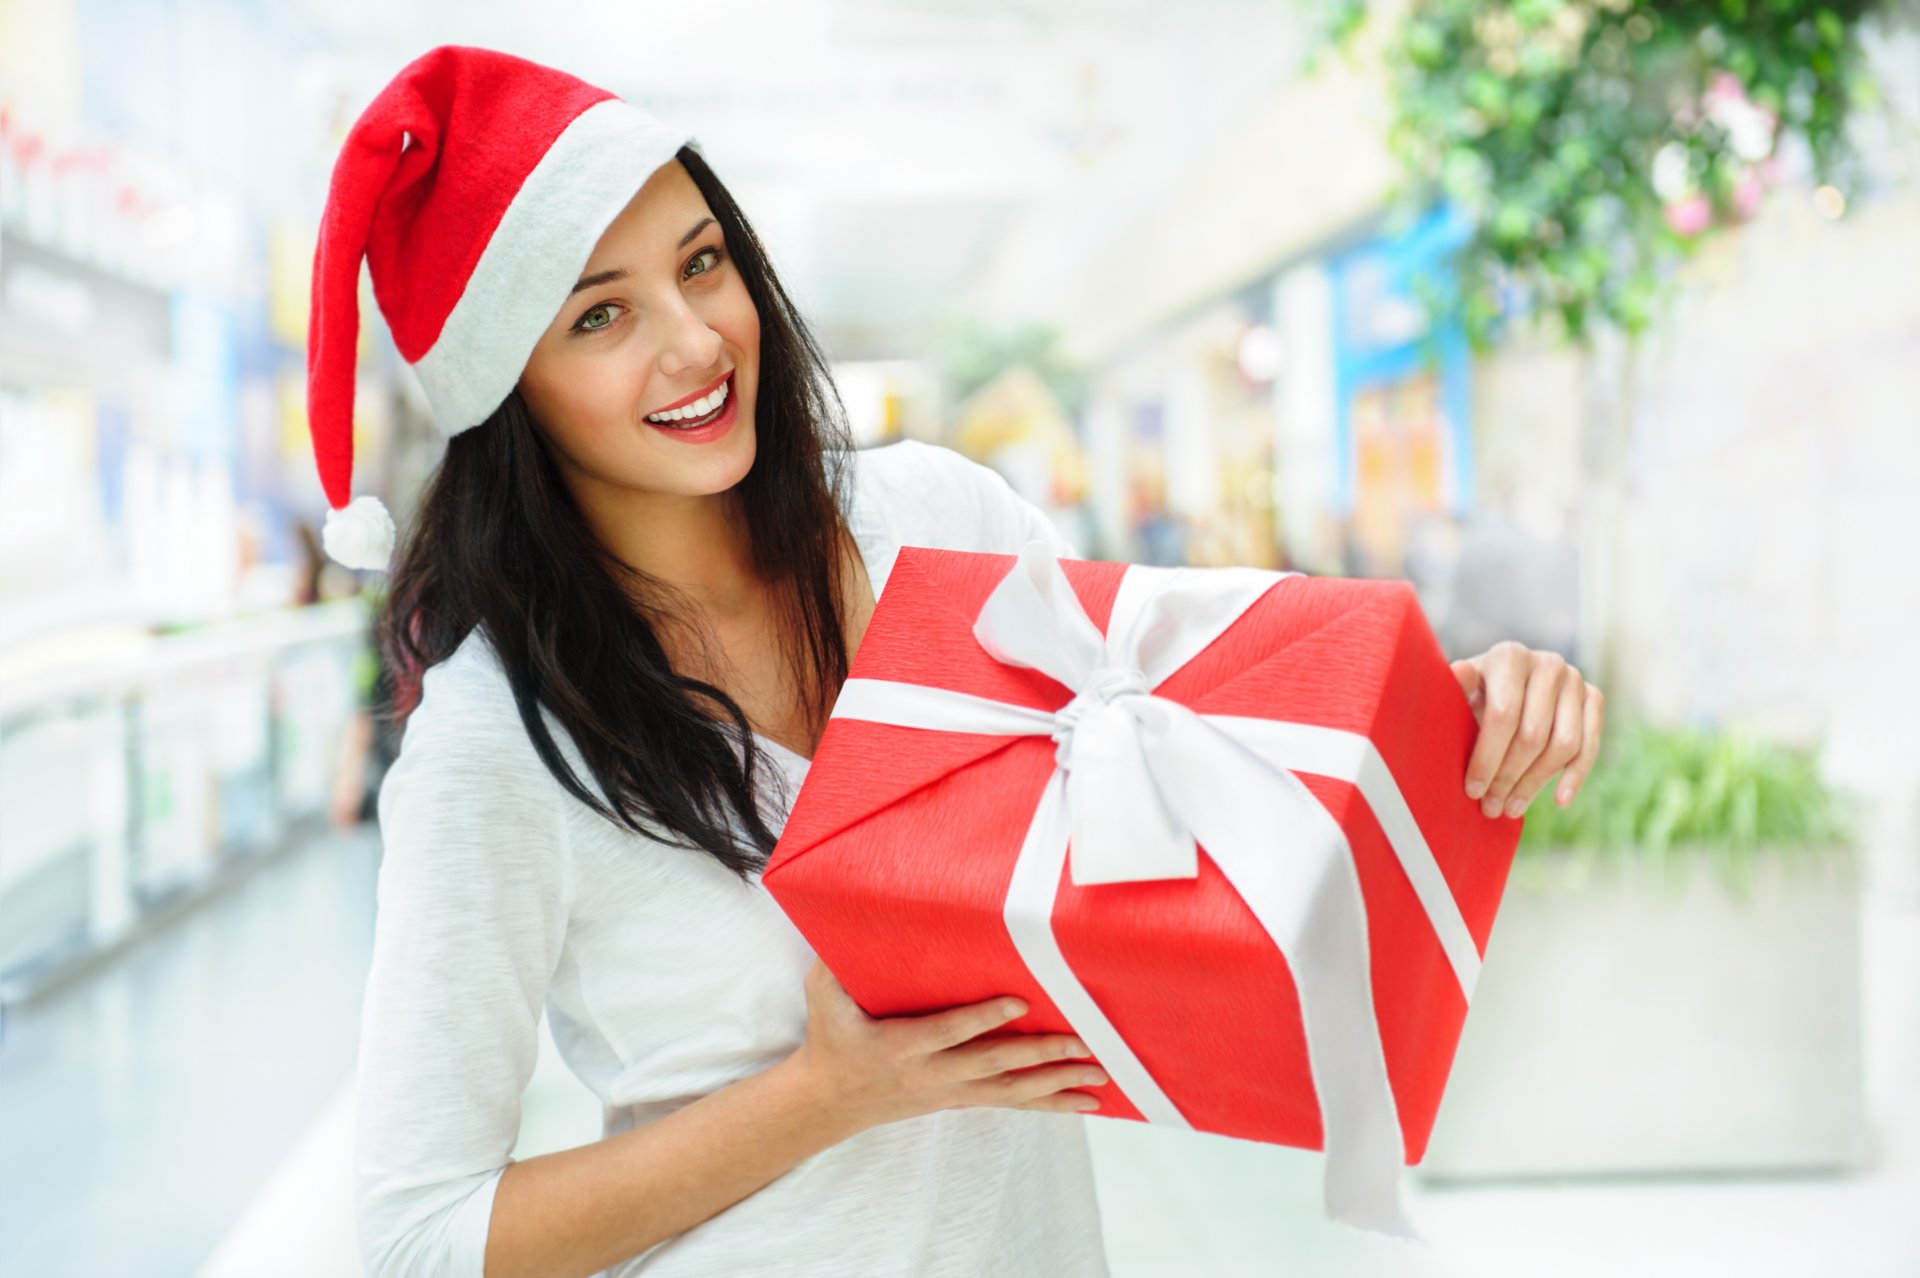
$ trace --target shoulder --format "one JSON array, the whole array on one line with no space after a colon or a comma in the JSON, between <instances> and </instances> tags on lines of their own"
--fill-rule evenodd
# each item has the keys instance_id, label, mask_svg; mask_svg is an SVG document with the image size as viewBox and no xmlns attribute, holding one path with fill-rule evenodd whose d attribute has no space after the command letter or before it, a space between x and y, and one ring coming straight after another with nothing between
<instances>
[{"instance_id":1,"label":"shoulder","mask_svg":"<svg viewBox=\"0 0 1920 1278\"><path fill-rule=\"evenodd\" d=\"M528 920L563 918L573 893L573 804L537 752L522 723L506 673L483 640L470 636L458 651L424 673L420 701L407 720L398 755L382 779L376 804L383 851L377 893L383 929L428 930L441 936L490 929L516 945L543 931Z\"/></svg>"},{"instance_id":2,"label":"shoulder","mask_svg":"<svg viewBox=\"0 0 1920 1278\"><path fill-rule=\"evenodd\" d=\"M420 700L407 720L402 749L463 747L471 750L496 751L526 733L507 674L481 629L476 628L450 656L427 669L422 678Z\"/></svg>"},{"instance_id":3,"label":"shoulder","mask_svg":"<svg viewBox=\"0 0 1920 1278\"><path fill-rule=\"evenodd\" d=\"M949 549L1012 553L1032 539L1046 540L1059 557L1078 557L1080 553L1040 508L1019 494L1001 473L942 445L906 440L861 452L859 464L863 493L886 509L898 543Z\"/></svg>"},{"instance_id":4,"label":"shoulder","mask_svg":"<svg viewBox=\"0 0 1920 1278\"><path fill-rule=\"evenodd\" d=\"M397 758L384 779L380 798L383 805L398 800L424 800L437 807L449 803L472 803L496 809L508 805L526 816L545 812L553 805L549 790L558 787L528 734L506 672L481 630L475 629L452 655L428 669L422 677L420 700L407 718ZM549 716L548 727L562 738L565 732Z\"/></svg>"},{"instance_id":5,"label":"shoulder","mask_svg":"<svg viewBox=\"0 0 1920 1278\"><path fill-rule=\"evenodd\" d=\"M952 449L938 444L912 439L904 439L884 445L860 450L857 456L863 478L880 488L910 491L920 496L973 495L997 481L1004 484L996 472Z\"/></svg>"},{"instance_id":6,"label":"shoulder","mask_svg":"<svg viewBox=\"0 0 1920 1278\"><path fill-rule=\"evenodd\" d=\"M904 543L1006 552L1031 536L1049 536L1064 547L1064 539L1052 533L1043 512L1021 496L999 472L946 446L914 440L904 440L860 453L861 481L868 495L888 507Z\"/></svg>"}]
</instances>

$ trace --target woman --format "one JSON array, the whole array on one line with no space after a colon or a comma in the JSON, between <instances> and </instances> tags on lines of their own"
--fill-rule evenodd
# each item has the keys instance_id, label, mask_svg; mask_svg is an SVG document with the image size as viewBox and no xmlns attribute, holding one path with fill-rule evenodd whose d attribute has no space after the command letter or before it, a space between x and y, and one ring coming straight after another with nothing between
<instances>
[{"instance_id":1,"label":"woman","mask_svg":"<svg viewBox=\"0 0 1920 1278\"><path fill-rule=\"evenodd\" d=\"M1025 1010L997 999L919 1017L869 1018L850 1000L756 881L901 544L1010 552L1037 535L1072 553L1044 517L990 470L929 445L852 452L824 365L736 205L685 138L629 104L553 70L485 50L441 47L405 68L353 127L335 170L315 271L309 407L329 506L328 551L357 567L385 566L393 527L369 497L348 502L355 294L363 250L385 316L451 439L395 562L381 631L407 733L378 801L385 851L361 1042L356 1167L361 1244L370 1275L1096 1275L1106 1270L1080 1113L1104 1077L1067 1035L986 1035ZM1530 797L1549 774L1586 751L1563 751L1567 705L1590 703L1576 673L1527 678L1531 654L1509 647L1459 666L1464 686L1489 709L1473 765L1489 801ZM605 1103L602 1141L516 1163L511 1157L544 1006L565 1061ZM1552 747L1507 742L1537 731L1544 706Z\"/></svg>"},{"instance_id":2,"label":"woman","mask_svg":"<svg viewBox=\"0 0 1920 1278\"><path fill-rule=\"evenodd\" d=\"M1057 533L996 474L945 450L914 443L854 454L820 354L791 309L740 212L695 150L654 132L649 170L606 221L578 189L540 187L555 172L590 173L579 111L546 143L498 217L451 314L430 324L418 312L464 229L432 201L466 212L496 194L497 180L464 182L483 139L538 130L527 105L582 91L568 76L482 50L438 49L407 67L354 128L337 167L316 268L313 421L333 506L345 505L338 436L350 439L337 366L362 243L394 335L453 435L394 562L381 644L398 677L405 743L379 795L385 853L359 1063L356 1200L369 1274L953 1274L1106 1272L1079 1110L1094 1102L1074 1086L1105 1079L1062 1034L978 1039L1024 1010L992 1001L918 1018L870 1019L849 999L757 881L900 543L1002 551ZM514 290L527 290L527 241L569 214L604 227L564 264L564 281L503 399L470 426L475 384L500 374L459 308L489 292L488 255L519 258ZM605 1102L605 1140L574 1150L511 1162L543 1004L565 1061ZM329 516L329 550L363 566L385 559L378 512L365 497ZM691 399L703 425L653 422Z\"/></svg>"}]
</instances>

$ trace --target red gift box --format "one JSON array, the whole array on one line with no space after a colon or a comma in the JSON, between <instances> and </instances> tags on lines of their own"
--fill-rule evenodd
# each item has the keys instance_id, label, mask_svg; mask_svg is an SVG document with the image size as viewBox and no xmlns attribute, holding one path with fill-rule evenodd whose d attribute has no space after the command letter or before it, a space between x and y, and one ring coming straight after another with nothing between
<instances>
[{"instance_id":1,"label":"red gift box","mask_svg":"<svg viewBox=\"0 0 1920 1278\"><path fill-rule=\"evenodd\" d=\"M1462 787L1479 726L1408 584L1229 568L1177 569L1051 558L1037 542L1017 556L902 548L762 882L852 996L872 1016L919 1014L1013 993L1031 1010L1004 1032L1075 1032L1110 1076L1097 1113L1328 1152L1328 1211L1351 1224L1411 1235L1398 1206L1398 1166L1423 1156L1522 822L1484 816Z\"/></svg>"}]
</instances>

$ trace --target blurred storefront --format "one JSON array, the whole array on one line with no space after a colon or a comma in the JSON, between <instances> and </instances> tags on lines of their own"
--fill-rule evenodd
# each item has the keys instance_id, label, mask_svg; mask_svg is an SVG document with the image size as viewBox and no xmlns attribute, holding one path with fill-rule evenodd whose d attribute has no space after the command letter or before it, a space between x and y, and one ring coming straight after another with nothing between
<instances>
[{"instance_id":1,"label":"blurred storefront","mask_svg":"<svg viewBox=\"0 0 1920 1278\"><path fill-rule=\"evenodd\" d=\"M1085 520L1085 502L1088 495L1086 456L1064 405L1032 366L1014 365L974 392L960 405L951 438L955 448L999 471L1020 494L1049 514L1084 554L1092 533Z\"/></svg>"},{"instance_id":2,"label":"blurred storefront","mask_svg":"<svg viewBox=\"0 0 1920 1278\"><path fill-rule=\"evenodd\" d=\"M1405 227L1386 226L1378 216L1332 233L1279 265L1258 270L1223 299L1205 303L1116 350L1096 373L1088 446L1096 468L1125 479L1100 491L1100 520L1127 556L1150 562L1237 563L1346 575L1406 577L1415 583L1440 629L1454 624L1473 637L1516 618L1483 616L1491 602L1456 594L1457 575L1488 551L1476 486L1474 364L1459 331L1430 331L1421 290L1438 286L1463 226L1443 210ZM1548 647L1571 648L1571 622L1563 607L1550 622L1518 627Z\"/></svg>"},{"instance_id":3,"label":"blurred storefront","mask_svg":"<svg viewBox=\"0 0 1920 1278\"><path fill-rule=\"evenodd\" d=\"M1070 345L1094 372L1083 423L1096 519L1109 557L1161 562L1270 564L1332 574L1403 576L1413 581L1450 656L1471 655L1505 639L1560 652L1607 681L1612 704L1669 724L1744 726L1824 751L1829 773L1876 796L1890 845L1909 851L1882 872L1897 884L1920 885L1920 738L1853 688L1849 672L1897 665L1898 637L1919 606L1909 560L1920 530L1907 489L1920 464L1910 405L1920 400L1920 289L1920 224L1911 133L1864 134L1862 191L1850 207L1820 196L1804 172L1778 187L1749 222L1710 243L1683 269L1672 308L1637 344L1606 336L1583 350L1520 329L1477 357L1456 334L1427 332L1422 299L1457 228L1439 211L1413 226L1388 220L1395 171L1384 149L1386 94L1364 60L1286 84L1082 268L1055 308ZM1913 66L1888 60L1878 70L1911 101Z\"/></svg>"},{"instance_id":4,"label":"blurred storefront","mask_svg":"<svg viewBox=\"0 0 1920 1278\"><path fill-rule=\"evenodd\" d=\"M1467 653L1506 637L1589 661L1623 634L1637 653L1620 690L1680 721L1723 715L1758 717L1810 739L1823 716L1809 690L1797 711L1780 699L1786 683L1742 660L1753 678L1737 689L1735 667L1661 637L1676 614L1728 596L1697 587L1734 571L1743 558L1711 527L1676 532L1732 494L1716 454L1745 470L1780 455L1744 494L1773 505L1765 531L1775 561L1800 563L1799 580L1851 580L1850 563L1879 563L1914 530L1870 493L1867 506L1850 506L1842 493L1871 482L1853 459L1881 455L1892 473L1910 474L1910 432L1893 407L1920 361L1912 345L1914 290L1886 286L1911 276L1920 220L1898 139L1885 139L1869 163L1876 182L1839 224L1792 184L1777 191L1751 225L1727 234L1690 265L1674 309L1632 355L1604 342L1585 353L1520 332L1476 359L1455 334L1427 333L1421 302L1453 229L1439 212L1413 227L1387 221L1394 170L1383 149L1384 92L1363 66L1344 66L1282 87L1232 135L1213 141L1194 173L1089 262L1056 308L1070 344L1094 371L1084 422L1096 519L1115 557L1285 564L1315 572L1403 575L1415 581L1448 648ZM1839 633L1819 609L1802 612L1800 661L1827 664L1815 632ZM1610 495L1601 462L1610 445L1627 450L1625 490ZM1803 432L1825 433L1832 447L1789 463ZM1780 634L1756 594L1746 629ZM1626 504L1611 525L1597 515L1614 498ZM1850 333L1840 375L1833 332ZM1697 588L1668 588L1689 573Z\"/></svg>"},{"instance_id":5,"label":"blurred storefront","mask_svg":"<svg viewBox=\"0 0 1920 1278\"><path fill-rule=\"evenodd\" d=\"M231 11L161 65L149 65L162 14L137 7L66 3L8 7L0 74L0 808L8 825L0 872L0 1001L26 996L286 846L289 831L326 813L344 724L366 692L366 612L351 574L324 566L313 536L322 508L305 421L305 330L316 169L333 143L327 112L306 112L279 87L287 41L264 18ZM373 324L362 329L356 448L370 489L385 487L397 406L391 356Z\"/></svg>"}]
</instances>

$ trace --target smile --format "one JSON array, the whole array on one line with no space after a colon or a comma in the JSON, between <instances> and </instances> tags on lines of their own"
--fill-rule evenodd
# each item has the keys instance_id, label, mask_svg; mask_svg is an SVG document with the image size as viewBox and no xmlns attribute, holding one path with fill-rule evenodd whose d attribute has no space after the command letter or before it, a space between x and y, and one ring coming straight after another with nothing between
<instances>
[{"instance_id":1,"label":"smile","mask_svg":"<svg viewBox=\"0 0 1920 1278\"><path fill-rule=\"evenodd\" d=\"M717 441L729 435L740 414L740 402L733 383L733 377L731 373L721 384L701 398L668 413L649 414L645 419L648 424L679 443L694 445Z\"/></svg>"},{"instance_id":2,"label":"smile","mask_svg":"<svg viewBox=\"0 0 1920 1278\"><path fill-rule=\"evenodd\" d=\"M731 372L718 385L704 396L673 410L649 414L646 419L653 424L665 426L693 427L704 424L716 416L730 397L732 377Z\"/></svg>"}]
</instances>

